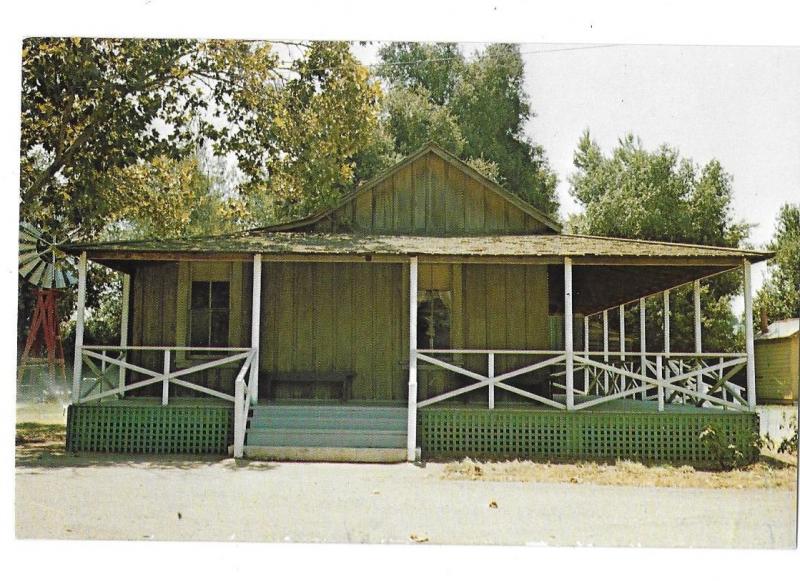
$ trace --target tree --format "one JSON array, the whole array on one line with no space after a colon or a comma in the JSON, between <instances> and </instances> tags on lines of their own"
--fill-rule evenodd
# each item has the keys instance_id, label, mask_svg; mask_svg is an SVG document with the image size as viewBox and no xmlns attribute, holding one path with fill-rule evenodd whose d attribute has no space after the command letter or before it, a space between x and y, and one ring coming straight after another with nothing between
<instances>
[{"instance_id":1,"label":"tree","mask_svg":"<svg viewBox=\"0 0 800 581\"><path fill-rule=\"evenodd\" d=\"M780 209L776 223L776 231L773 239L768 248L777 254L770 262L769 277L756 295L754 314L757 324L761 309L766 311L768 318L772 321L796 317L800 317L800 204L784 204Z\"/></svg>"},{"instance_id":2,"label":"tree","mask_svg":"<svg viewBox=\"0 0 800 581\"><path fill-rule=\"evenodd\" d=\"M133 203L108 184L117 172L159 159L184 159L199 143L210 143L217 154L234 154L245 178L238 189L244 200L253 193L261 198L256 206L265 207L264 198L270 198L279 213L290 214L304 211L335 198L354 181L353 159L372 133L376 121L375 100L378 93L365 68L354 60L346 43L301 43L303 55L286 66L269 42L128 39L46 39L26 39L23 50L21 165L21 216L51 232L81 226L85 236L95 235Z\"/></svg>"},{"instance_id":3,"label":"tree","mask_svg":"<svg viewBox=\"0 0 800 581\"><path fill-rule=\"evenodd\" d=\"M586 131L580 139L574 157L575 171L570 178L570 193L584 206L584 213L570 222L577 233L731 247L739 247L745 240L749 231L749 225L734 221L731 208L732 178L715 159L700 168L689 159L681 158L676 149L663 145L653 151L646 150L639 139L627 134L607 157ZM741 277L739 272L716 276L703 286L704 348L714 351L731 350L741 345L742 339L730 306L731 296L741 290ZM691 292L686 288L673 293L673 350L693 351L693 313ZM649 308L648 316L654 329L660 329L657 309Z\"/></svg>"},{"instance_id":4,"label":"tree","mask_svg":"<svg viewBox=\"0 0 800 581\"><path fill-rule=\"evenodd\" d=\"M415 150L428 140L434 140L477 167L495 169L495 174L488 176L551 216L557 216L556 178L547 163L543 150L525 135L525 125L533 116L528 96L524 90L524 65L517 45L492 44L468 61L453 43L422 44L410 43L389 43L379 50L381 61L375 72L389 85L383 109L384 123L393 141L395 151L405 154Z\"/></svg>"}]
</instances>

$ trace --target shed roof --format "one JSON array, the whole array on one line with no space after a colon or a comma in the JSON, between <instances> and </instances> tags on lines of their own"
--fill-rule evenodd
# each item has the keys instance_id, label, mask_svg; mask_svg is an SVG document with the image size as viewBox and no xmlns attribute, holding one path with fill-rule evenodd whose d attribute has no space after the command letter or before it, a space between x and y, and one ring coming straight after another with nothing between
<instances>
[{"instance_id":1,"label":"shed roof","mask_svg":"<svg viewBox=\"0 0 800 581\"><path fill-rule=\"evenodd\" d=\"M712 264L726 263L746 258L755 263L770 258L772 253L752 250L672 243L565 234L433 237L427 236L343 234L307 232L268 232L261 230L250 230L229 235L180 239L103 242L94 242L70 245L64 249L74 255L86 251L90 258L99 258L125 260L144 259L158 259L160 255L231 255L244 254L326 256L340 255L490 257L567 257L681 259Z\"/></svg>"},{"instance_id":2,"label":"shed roof","mask_svg":"<svg viewBox=\"0 0 800 581\"><path fill-rule=\"evenodd\" d=\"M800 318L795 318L791 319L781 320L771 323L768 327L766 333L759 333L753 338L760 341L767 340L781 339L790 337L800 332Z\"/></svg>"}]
</instances>

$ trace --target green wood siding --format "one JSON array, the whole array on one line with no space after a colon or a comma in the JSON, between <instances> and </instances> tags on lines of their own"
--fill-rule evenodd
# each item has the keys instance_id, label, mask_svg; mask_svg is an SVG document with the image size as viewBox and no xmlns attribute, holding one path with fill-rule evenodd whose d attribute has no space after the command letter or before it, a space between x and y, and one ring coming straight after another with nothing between
<instances>
[{"instance_id":1,"label":"green wood siding","mask_svg":"<svg viewBox=\"0 0 800 581\"><path fill-rule=\"evenodd\" d=\"M407 398L408 326L408 265L377 263L263 263L260 357L260 373L315 372L355 373L351 394L354 400L401 401ZM419 290L452 290L451 325L452 348L505 349L548 349L548 267L536 265L424 264L420 265ZM131 345L176 345L182 343L176 332L179 309L184 308L179 272L187 268L174 263L142 265L133 276ZM231 299L231 321L238 321L238 328L231 330L235 346L248 346L250 334L251 282L252 265L243 264L241 292ZM426 398L462 383L466 379L446 371L422 365L420 369L420 398ZM337 397L336 385L306 385L289 382L275 385L278 398L305 399L327 399ZM238 366L211 370L188 379L230 393ZM163 354L159 353L136 353L133 358L150 369L160 369ZM497 373L526 364L526 358L505 356L496 360ZM478 371L486 371L486 356L471 356L459 359ZM159 395L160 385L137 391L136 395ZM171 395L196 395L192 391L172 386ZM233 263L220 263L218 269L232 269ZM485 397L485 389L472 395L477 398ZM197 363L193 359L176 365Z\"/></svg>"},{"instance_id":2,"label":"green wood siding","mask_svg":"<svg viewBox=\"0 0 800 581\"><path fill-rule=\"evenodd\" d=\"M183 325L179 323L182 309L188 312L186 289L191 279L190 272L193 264L198 266L201 279L206 271L213 272L231 282L230 312L229 317L231 347L248 346L250 338L250 322L252 286L252 264L221 262L184 263L167 262L163 263L146 263L138 266L132 277L130 322L131 332L129 344L133 346L168 346L185 345L187 337L179 337L179 328L186 334L185 315ZM233 383L240 366L236 364L186 376L187 380L233 394ZM129 360L148 369L163 370L163 351L153 352L131 352ZM172 369L181 368L201 363L202 359L189 359L172 352ZM154 385L135 390L131 395L144 396L161 394L161 385ZM170 396L201 396L198 392L177 386L170 386ZM129 374L128 383L145 377L134 374Z\"/></svg>"},{"instance_id":3,"label":"green wood siding","mask_svg":"<svg viewBox=\"0 0 800 581\"><path fill-rule=\"evenodd\" d=\"M265 263L263 268L261 336L261 372L326 372L355 373L351 394L354 399L377 400L403 399L405 379L401 361L407 357L407 325L402 317L404 296L402 290L403 264L295 263ZM334 386L319 385L314 387L294 383L276 384L278 398L323 399L335 397Z\"/></svg>"},{"instance_id":4,"label":"green wood siding","mask_svg":"<svg viewBox=\"0 0 800 581\"><path fill-rule=\"evenodd\" d=\"M356 232L435 235L475 234L510 234L541 233L547 230L544 225L455 166L433 153L429 153L401 168L332 213L330 217L310 226L315 230L329 232L356 231Z\"/></svg>"},{"instance_id":5,"label":"green wood siding","mask_svg":"<svg viewBox=\"0 0 800 581\"><path fill-rule=\"evenodd\" d=\"M759 341L755 341L755 357L757 396L759 400L768 401L791 400L798 400L798 383L800 383L800 334L788 338Z\"/></svg>"}]
</instances>

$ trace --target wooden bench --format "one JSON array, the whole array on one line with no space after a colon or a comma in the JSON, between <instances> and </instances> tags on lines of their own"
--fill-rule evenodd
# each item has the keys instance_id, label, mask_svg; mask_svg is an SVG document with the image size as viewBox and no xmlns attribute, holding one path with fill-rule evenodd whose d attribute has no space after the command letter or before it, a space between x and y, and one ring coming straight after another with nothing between
<instances>
[{"instance_id":1,"label":"wooden bench","mask_svg":"<svg viewBox=\"0 0 800 581\"><path fill-rule=\"evenodd\" d=\"M267 399L273 401L276 399L273 384L277 382L306 383L332 383L337 384L340 390L340 401L345 402L350 399L353 379L355 374L350 372L280 372L276 373L268 373L263 375L263 384L266 390Z\"/></svg>"}]
</instances>

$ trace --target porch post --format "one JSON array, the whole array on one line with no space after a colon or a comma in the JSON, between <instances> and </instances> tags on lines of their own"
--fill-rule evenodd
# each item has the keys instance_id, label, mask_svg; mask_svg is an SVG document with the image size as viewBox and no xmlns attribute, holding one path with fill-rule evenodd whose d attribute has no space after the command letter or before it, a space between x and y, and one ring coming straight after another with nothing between
<instances>
[{"instance_id":1,"label":"porch post","mask_svg":"<svg viewBox=\"0 0 800 581\"><path fill-rule=\"evenodd\" d=\"M694 348L695 352L698 356L696 377L695 381L698 394L705 394L705 386L703 382L702 375L703 360L698 357L702 352L701 302L700 297L700 279L694 281L693 286L694 310L694 335L695 343ZM706 405L707 401L702 404Z\"/></svg>"},{"instance_id":2,"label":"porch post","mask_svg":"<svg viewBox=\"0 0 800 581\"><path fill-rule=\"evenodd\" d=\"M564 257L564 282L565 286L564 297L565 302L564 313L564 336L566 360L566 404L568 411L574 408L574 362L573 339L573 310L572 297L573 293L572 284L572 259L568 257Z\"/></svg>"},{"instance_id":3,"label":"porch post","mask_svg":"<svg viewBox=\"0 0 800 581\"><path fill-rule=\"evenodd\" d=\"M608 310L603 310L603 361L607 364L609 360L609 333ZM604 378L604 386L605 394L608 395L609 385L609 379L608 370L603 370Z\"/></svg>"},{"instance_id":4,"label":"porch post","mask_svg":"<svg viewBox=\"0 0 800 581\"><path fill-rule=\"evenodd\" d=\"M619 330L620 352L620 357L621 367L625 369L625 353L626 349L625 344L625 307L624 304L619 306ZM624 392L626 388L626 376L622 375L620 377L621 390Z\"/></svg>"},{"instance_id":5,"label":"porch post","mask_svg":"<svg viewBox=\"0 0 800 581\"><path fill-rule=\"evenodd\" d=\"M664 328L664 351L667 356L670 352L670 291L666 290L663 294L663 306Z\"/></svg>"},{"instance_id":6,"label":"porch post","mask_svg":"<svg viewBox=\"0 0 800 581\"><path fill-rule=\"evenodd\" d=\"M251 395L251 402L254 406L258 402L259 388L258 382L259 378L259 372L260 318L262 269L262 254L255 254L253 262L252 297L251 320L251 349L255 351L255 355L251 362L248 385Z\"/></svg>"},{"instance_id":7,"label":"porch post","mask_svg":"<svg viewBox=\"0 0 800 581\"><path fill-rule=\"evenodd\" d=\"M409 265L410 269L409 276L409 368L408 401L407 446L407 460L412 463L416 458L417 399L417 331L418 257L411 257Z\"/></svg>"},{"instance_id":8,"label":"porch post","mask_svg":"<svg viewBox=\"0 0 800 581\"><path fill-rule=\"evenodd\" d=\"M80 256L78 268L78 292L76 310L76 334L74 350L73 376L72 403L78 403L80 399L82 368L82 355L84 327L86 289L87 259L86 252L82 252Z\"/></svg>"},{"instance_id":9,"label":"porch post","mask_svg":"<svg viewBox=\"0 0 800 581\"><path fill-rule=\"evenodd\" d=\"M122 294L121 324L120 329L120 347L127 347L128 343L129 310L130 290L131 277L127 273L123 275ZM120 365L119 372L118 388L124 388L126 380L126 369ZM127 351L122 350L120 353L120 359L127 362ZM124 390L119 394L124 396Z\"/></svg>"},{"instance_id":10,"label":"porch post","mask_svg":"<svg viewBox=\"0 0 800 581\"><path fill-rule=\"evenodd\" d=\"M670 369L669 365L670 349L670 291L666 290L663 294L663 307L664 343L664 372L667 379L670 377ZM666 390L663 395L668 399L671 394L671 390Z\"/></svg>"},{"instance_id":11,"label":"porch post","mask_svg":"<svg viewBox=\"0 0 800 581\"><path fill-rule=\"evenodd\" d=\"M647 375L646 342L646 302L644 297L639 299L640 353L640 374L646 377ZM641 397L642 401L646 399L646 392L642 392ZM647 383L645 379L642 379L641 386L642 388Z\"/></svg>"},{"instance_id":12,"label":"porch post","mask_svg":"<svg viewBox=\"0 0 800 581\"><path fill-rule=\"evenodd\" d=\"M694 329L695 349L695 353L698 354L702 353L702 339L701 316L700 285L700 280L695 280L693 284L694 306Z\"/></svg>"},{"instance_id":13,"label":"porch post","mask_svg":"<svg viewBox=\"0 0 800 581\"><path fill-rule=\"evenodd\" d=\"M753 313L752 304L751 263L745 259L743 262L744 280L744 309L746 349L747 362L746 367L747 389L747 396L748 406L751 411L755 411L756 401L756 387L755 376L754 353Z\"/></svg>"},{"instance_id":14,"label":"porch post","mask_svg":"<svg viewBox=\"0 0 800 581\"><path fill-rule=\"evenodd\" d=\"M588 315L585 315L583 320L584 342L584 357L588 360L590 355L589 338L589 319ZM584 394L588 395L590 387L589 369L589 365L584 365Z\"/></svg>"}]
</instances>

